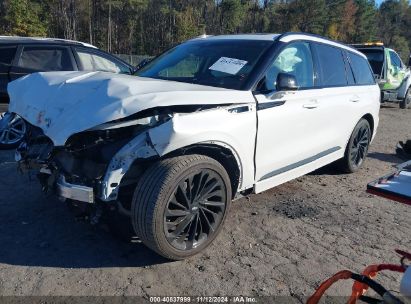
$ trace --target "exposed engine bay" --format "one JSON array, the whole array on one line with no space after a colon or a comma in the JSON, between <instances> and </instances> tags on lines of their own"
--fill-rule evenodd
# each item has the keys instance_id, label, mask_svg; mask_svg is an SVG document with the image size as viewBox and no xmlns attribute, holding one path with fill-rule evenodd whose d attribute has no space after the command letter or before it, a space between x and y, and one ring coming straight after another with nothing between
<instances>
[{"instance_id":1,"label":"exposed engine bay","mask_svg":"<svg viewBox=\"0 0 411 304\"><path fill-rule=\"evenodd\" d=\"M182 116L192 113L209 112L219 108L225 111L227 107L231 110L233 106L213 106L192 105L194 106L178 106L162 108L149 109L128 117L100 125L83 132L77 133L69 137L64 146L55 146L50 138L45 135L42 129L27 122L28 130L25 141L18 148L15 153L19 171L24 172L35 172L42 188L45 193L56 193L60 198L81 209L93 223L97 223L102 213L101 209L115 210L126 216L130 214L130 201L135 187L141 175L153 161L159 158L161 153L157 152L158 144L152 141L150 135L150 130L170 122L176 116ZM121 157L127 153L128 161ZM226 154L222 157L231 158L230 154Z\"/></svg>"}]
</instances>

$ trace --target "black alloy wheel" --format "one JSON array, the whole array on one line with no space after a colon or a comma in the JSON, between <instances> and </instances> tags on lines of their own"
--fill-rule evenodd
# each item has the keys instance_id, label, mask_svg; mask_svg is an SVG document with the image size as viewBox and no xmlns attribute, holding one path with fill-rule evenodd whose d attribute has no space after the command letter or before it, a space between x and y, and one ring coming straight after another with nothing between
<instances>
[{"instance_id":1,"label":"black alloy wheel","mask_svg":"<svg viewBox=\"0 0 411 304\"><path fill-rule=\"evenodd\" d=\"M231 182L227 172L221 164L214 159L203 155L194 154L175 157L158 161L151 166L141 177L135 190L132 202L131 219L136 234L144 244L166 258L174 260L180 260L194 255L205 249L214 240L221 230L229 209L232 197Z\"/></svg>"},{"instance_id":2,"label":"black alloy wheel","mask_svg":"<svg viewBox=\"0 0 411 304\"><path fill-rule=\"evenodd\" d=\"M367 153L370 140L370 129L368 125L367 124L363 124L358 130L351 145L351 150L350 155L351 161L354 166L359 168L362 164L365 159Z\"/></svg>"},{"instance_id":3,"label":"black alloy wheel","mask_svg":"<svg viewBox=\"0 0 411 304\"><path fill-rule=\"evenodd\" d=\"M227 199L225 185L221 177L214 171L207 169L199 169L198 171L184 178L177 186L174 192L170 198L164 213L164 227L167 240L174 247L179 250L189 250L197 247L204 243L208 238L213 236L221 222L225 213Z\"/></svg>"},{"instance_id":4,"label":"black alloy wheel","mask_svg":"<svg viewBox=\"0 0 411 304\"><path fill-rule=\"evenodd\" d=\"M350 138L347 145L344 156L339 162L341 170L347 173L353 173L359 170L363 164L366 158L372 136L372 134L369 122L366 119L362 118L358 123L354 129Z\"/></svg>"}]
</instances>

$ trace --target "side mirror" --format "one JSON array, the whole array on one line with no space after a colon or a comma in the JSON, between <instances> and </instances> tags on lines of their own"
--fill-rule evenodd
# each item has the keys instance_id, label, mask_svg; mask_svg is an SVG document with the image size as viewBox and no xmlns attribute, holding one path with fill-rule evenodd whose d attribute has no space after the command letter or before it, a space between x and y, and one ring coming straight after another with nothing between
<instances>
[{"instance_id":1,"label":"side mirror","mask_svg":"<svg viewBox=\"0 0 411 304\"><path fill-rule=\"evenodd\" d=\"M151 60L152 59L147 58L143 59L136 67L135 66L134 73L136 72L148 64Z\"/></svg>"},{"instance_id":2,"label":"side mirror","mask_svg":"<svg viewBox=\"0 0 411 304\"><path fill-rule=\"evenodd\" d=\"M298 84L296 77L294 75L286 73L279 73L277 77L276 83L276 87L277 91L293 91L298 90L299 87Z\"/></svg>"}]
</instances>

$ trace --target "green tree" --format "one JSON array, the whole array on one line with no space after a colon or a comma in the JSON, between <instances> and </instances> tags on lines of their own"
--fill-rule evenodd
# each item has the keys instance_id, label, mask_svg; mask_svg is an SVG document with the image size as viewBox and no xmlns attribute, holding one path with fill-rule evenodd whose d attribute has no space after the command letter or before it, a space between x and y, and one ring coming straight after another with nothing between
<instances>
[{"instance_id":1,"label":"green tree","mask_svg":"<svg viewBox=\"0 0 411 304\"><path fill-rule=\"evenodd\" d=\"M351 42L359 43L376 40L377 22L377 8L374 0L356 0L356 4L358 9L355 15L355 30L354 35Z\"/></svg>"},{"instance_id":2,"label":"green tree","mask_svg":"<svg viewBox=\"0 0 411 304\"><path fill-rule=\"evenodd\" d=\"M403 62L408 63L408 59L410 54L410 49L409 44L406 38L402 36L398 35L395 35L392 39L391 43L389 46L396 50L400 56L402 58Z\"/></svg>"},{"instance_id":3,"label":"green tree","mask_svg":"<svg viewBox=\"0 0 411 304\"><path fill-rule=\"evenodd\" d=\"M222 0L219 5L220 13L220 24L222 33L237 33L240 31L240 27L243 19L245 15L245 10L241 1L242 0Z\"/></svg>"},{"instance_id":4,"label":"green tree","mask_svg":"<svg viewBox=\"0 0 411 304\"><path fill-rule=\"evenodd\" d=\"M8 35L27 36L46 36L47 32L47 25L45 21L40 19L41 11L42 7L37 3L33 1L25 0L9 0L3 4L5 9L4 24L4 33Z\"/></svg>"},{"instance_id":5,"label":"green tree","mask_svg":"<svg viewBox=\"0 0 411 304\"><path fill-rule=\"evenodd\" d=\"M380 7L378 16L379 22L379 26L380 30L379 32L379 36L383 41L386 45L391 45L395 36L401 35L401 30L403 23L404 18L406 11L407 5L406 1L388 0L382 3Z\"/></svg>"},{"instance_id":6,"label":"green tree","mask_svg":"<svg viewBox=\"0 0 411 304\"><path fill-rule=\"evenodd\" d=\"M310 1L300 0L296 0L289 5L290 7L291 15L289 19L292 22L289 25L289 30L314 33L317 34L324 34L324 27L326 23L326 19L327 9L325 0L314 0Z\"/></svg>"}]
</instances>

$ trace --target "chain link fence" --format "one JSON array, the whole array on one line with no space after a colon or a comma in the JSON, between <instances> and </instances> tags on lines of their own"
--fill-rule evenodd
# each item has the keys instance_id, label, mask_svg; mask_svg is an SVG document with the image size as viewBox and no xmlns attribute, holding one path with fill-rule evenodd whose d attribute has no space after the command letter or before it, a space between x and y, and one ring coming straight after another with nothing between
<instances>
[{"instance_id":1,"label":"chain link fence","mask_svg":"<svg viewBox=\"0 0 411 304\"><path fill-rule=\"evenodd\" d=\"M136 55L120 54L116 54L114 55L126 62L133 66L137 66L141 61L147 58L152 58L152 56L144 55Z\"/></svg>"}]
</instances>

